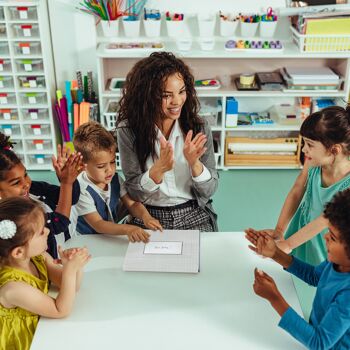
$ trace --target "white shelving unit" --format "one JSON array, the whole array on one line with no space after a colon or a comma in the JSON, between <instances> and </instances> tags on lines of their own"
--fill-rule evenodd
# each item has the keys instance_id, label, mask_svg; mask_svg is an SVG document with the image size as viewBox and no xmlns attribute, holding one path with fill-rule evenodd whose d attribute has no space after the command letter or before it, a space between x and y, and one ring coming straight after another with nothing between
<instances>
[{"instance_id":1,"label":"white shelving unit","mask_svg":"<svg viewBox=\"0 0 350 350\"><path fill-rule=\"evenodd\" d=\"M55 92L54 72L51 43L46 1L12 1L0 1L0 62L4 62L0 67L0 130L10 136L15 145L15 150L29 170L43 170L52 168L51 157L56 151L56 137L52 111L52 98Z\"/></svg>"},{"instance_id":2,"label":"white shelving unit","mask_svg":"<svg viewBox=\"0 0 350 350\"><path fill-rule=\"evenodd\" d=\"M297 137L299 133L299 126L280 125L276 123L269 125L247 126L239 126L235 128L225 128L225 121L226 99L233 96L238 102L240 112L262 112L267 110L275 104L287 103L294 104L297 97L334 98L340 102L348 99L350 87L350 52L308 53L300 52L299 48L292 42L291 34L283 41L284 51L271 50L258 52L251 52L247 51L235 52L225 50L225 42L230 38L215 37L215 48L211 51L202 51L195 37L190 51L179 51L174 41L165 36L155 39L146 38L142 36L133 40L122 36L113 39L101 37L98 27L97 65L100 106L102 123L109 126L110 113L105 115L110 101L117 101L121 98L120 91L110 91L108 86L111 78L120 78L125 77L127 73L138 60L149 55L152 51L146 50L116 50L116 52L106 52L105 47L109 42L158 41L163 43L165 51L170 51L184 60L190 67L196 79L220 78L222 85L221 89L214 90L198 90L199 101L217 101L221 106L222 111L218 117L217 124L212 126L213 137L219 142L219 149L217 165L218 169L274 169L299 168L300 164L282 165L248 165L226 166L224 160L226 137L250 137L266 135L266 137ZM238 91L231 80L231 76L237 76L244 72L263 72L276 70L285 66L291 67L295 66L316 67L328 66L337 72L344 80L341 90L331 91ZM284 21L289 21L286 17Z\"/></svg>"}]
</instances>

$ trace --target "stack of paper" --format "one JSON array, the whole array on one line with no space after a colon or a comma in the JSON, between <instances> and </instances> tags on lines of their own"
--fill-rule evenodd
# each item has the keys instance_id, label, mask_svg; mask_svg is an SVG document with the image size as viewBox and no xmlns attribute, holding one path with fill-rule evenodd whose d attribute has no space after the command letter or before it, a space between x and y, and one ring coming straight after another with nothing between
<instances>
[{"instance_id":1,"label":"stack of paper","mask_svg":"<svg viewBox=\"0 0 350 350\"><path fill-rule=\"evenodd\" d=\"M147 231L151 234L150 242L146 244L141 242L129 244L124 261L123 268L124 271L169 272L199 273L199 230L166 230L162 232Z\"/></svg>"}]
</instances>

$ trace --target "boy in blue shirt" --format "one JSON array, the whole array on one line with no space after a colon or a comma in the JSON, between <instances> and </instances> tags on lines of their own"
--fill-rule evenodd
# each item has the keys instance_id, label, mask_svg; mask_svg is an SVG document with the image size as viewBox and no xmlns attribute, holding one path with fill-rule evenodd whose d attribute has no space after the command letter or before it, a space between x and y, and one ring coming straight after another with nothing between
<instances>
[{"instance_id":1,"label":"boy in blue shirt","mask_svg":"<svg viewBox=\"0 0 350 350\"><path fill-rule=\"evenodd\" d=\"M254 293L268 300L281 317L279 326L288 332L309 349L350 349L350 214L350 189L337 194L325 207L324 216L328 221L328 232L325 236L327 251L327 260L316 267L303 262L292 256L286 254L279 249L273 239L268 234L251 230L246 231L246 237L255 246L249 246L252 250L261 255L271 258L278 263L285 269L309 284L317 287L309 324L290 307L277 288L273 279L263 271L255 270Z\"/></svg>"}]
</instances>

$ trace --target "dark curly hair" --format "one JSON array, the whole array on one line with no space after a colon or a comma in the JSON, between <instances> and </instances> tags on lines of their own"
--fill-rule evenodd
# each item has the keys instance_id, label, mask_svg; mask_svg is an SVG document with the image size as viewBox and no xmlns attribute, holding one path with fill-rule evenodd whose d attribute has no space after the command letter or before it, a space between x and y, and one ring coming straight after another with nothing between
<instances>
[{"instance_id":1,"label":"dark curly hair","mask_svg":"<svg viewBox=\"0 0 350 350\"><path fill-rule=\"evenodd\" d=\"M311 114L310 116L306 118L301 127L300 132L301 136L306 137L312 140L321 142L327 149L336 144L342 144L346 154L350 154L350 109L349 105L346 109L338 106L332 106Z\"/></svg>"},{"instance_id":2,"label":"dark curly hair","mask_svg":"<svg viewBox=\"0 0 350 350\"><path fill-rule=\"evenodd\" d=\"M193 130L195 135L200 132L203 124L202 120L198 117L199 103L194 85L194 78L189 68L182 60L167 52L154 52L148 57L138 61L127 75L125 84L123 85L122 97L119 103L119 114L117 124L117 128L122 123L131 130L134 136L134 146L142 171L145 171L145 167L146 161L149 156L155 157L155 151L156 131L155 127L156 121L165 117L162 107L162 99L166 81L168 77L176 73L180 74L184 81L187 95L186 101L182 108L181 114L179 122L182 131L185 135L189 130Z\"/></svg>"},{"instance_id":3,"label":"dark curly hair","mask_svg":"<svg viewBox=\"0 0 350 350\"><path fill-rule=\"evenodd\" d=\"M14 143L11 142L9 136L6 136L2 133L0 133L0 181L3 181L5 177L5 173L10 170L16 165L21 163L21 160L15 153L12 149Z\"/></svg>"},{"instance_id":4,"label":"dark curly hair","mask_svg":"<svg viewBox=\"0 0 350 350\"><path fill-rule=\"evenodd\" d=\"M338 192L329 203L326 204L324 211L324 217L339 231L340 235L341 241L345 242L347 255L350 258L350 204L350 188L341 192Z\"/></svg>"}]
</instances>

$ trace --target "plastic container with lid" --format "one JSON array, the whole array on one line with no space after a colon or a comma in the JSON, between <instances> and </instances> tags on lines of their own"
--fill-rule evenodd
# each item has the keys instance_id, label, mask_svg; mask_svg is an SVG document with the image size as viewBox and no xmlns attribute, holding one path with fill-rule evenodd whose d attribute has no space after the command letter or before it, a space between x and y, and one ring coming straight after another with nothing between
<instances>
[{"instance_id":1,"label":"plastic container with lid","mask_svg":"<svg viewBox=\"0 0 350 350\"><path fill-rule=\"evenodd\" d=\"M16 67L18 72L42 72L43 70L43 60L41 59L24 59L20 60L16 60Z\"/></svg>"},{"instance_id":2,"label":"plastic container with lid","mask_svg":"<svg viewBox=\"0 0 350 350\"><path fill-rule=\"evenodd\" d=\"M10 16L12 20L37 20L38 16L37 15L37 8L34 6L11 6L10 8L9 6Z\"/></svg>"},{"instance_id":3,"label":"plastic container with lid","mask_svg":"<svg viewBox=\"0 0 350 350\"><path fill-rule=\"evenodd\" d=\"M31 104L35 105L40 104L44 104L47 102L46 93L44 92L30 92L26 93L20 93L20 97L22 101L23 104Z\"/></svg>"},{"instance_id":4,"label":"plastic container with lid","mask_svg":"<svg viewBox=\"0 0 350 350\"><path fill-rule=\"evenodd\" d=\"M38 88L45 88L45 77L43 76L37 76L39 77L33 76L19 76L18 78L20 85L20 87L25 89Z\"/></svg>"},{"instance_id":5,"label":"plastic container with lid","mask_svg":"<svg viewBox=\"0 0 350 350\"><path fill-rule=\"evenodd\" d=\"M48 109L44 108L32 108L28 109L21 109L21 114L23 119L29 121L29 120L33 121L40 120L40 121L45 120L49 120L49 113Z\"/></svg>"},{"instance_id":6,"label":"plastic container with lid","mask_svg":"<svg viewBox=\"0 0 350 350\"><path fill-rule=\"evenodd\" d=\"M12 26L15 38L16 37L36 38L39 37L39 28L38 24L28 23L22 23L20 24L13 24Z\"/></svg>"},{"instance_id":7,"label":"plastic container with lid","mask_svg":"<svg viewBox=\"0 0 350 350\"><path fill-rule=\"evenodd\" d=\"M41 55L41 46L40 42L36 42L32 41L34 42L15 42L13 43L14 51L16 55Z\"/></svg>"}]
</instances>

